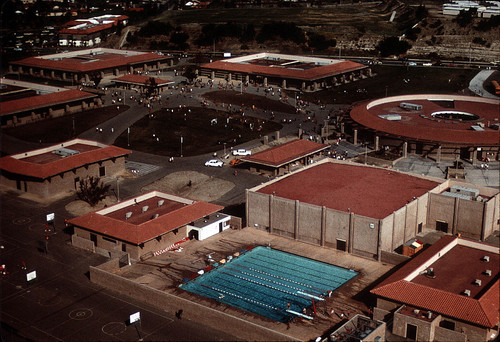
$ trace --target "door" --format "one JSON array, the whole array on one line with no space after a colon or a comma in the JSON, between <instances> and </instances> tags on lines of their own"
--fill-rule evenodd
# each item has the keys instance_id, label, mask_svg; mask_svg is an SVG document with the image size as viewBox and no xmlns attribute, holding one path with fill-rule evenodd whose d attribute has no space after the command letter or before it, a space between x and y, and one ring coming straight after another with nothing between
<instances>
[{"instance_id":1,"label":"door","mask_svg":"<svg viewBox=\"0 0 500 342\"><path fill-rule=\"evenodd\" d=\"M342 251L346 251L346 240L337 239L336 242L337 240L337 247L336 247L337 249Z\"/></svg>"},{"instance_id":2,"label":"door","mask_svg":"<svg viewBox=\"0 0 500 342\"><path fill-rule=\"evenodd\" d=\"M223 222L220 222L219 225L219 233L223 231Z\"/></svg>"},{"instance_id":3,"label":"door","mask_svg":"<svg viewBox=\"0 0 500 342\"><path fill-rule=\"evenodd\" d=\"M105 167L103 166L101 167L99 167L99 177L104 177L105 175Z\"/></svg>"},{"instance_id":4,"label":"door","mask_svg":"<svg viewBox=\"0 0 500 342\"><path fill-rule=\"evenodd\" d=\"M436 223L436 229L437 231L441 231L447 233L448 231L448 223L444 221L441 221L437 220Z\"/></svg>"},{"instance_id":5,"label":"door","mask_svg":"<svg viewBox=\"0 0 500 342\"><path fill-rule=\"evenodd\" d=\"M419 223L418 226L418 233L421 233L422 231L423 223Z\"/></svg>"},{"instance_id":6,"label":"door","mask_svg":"<svg viewBox=\"0 0 500 342\"><path fill-rule=\"evenodd\" d=\"M95 243L94 244L96 247L97 245L97 238L96 234L92 234L91 232L90 236L90 240Z\"/></svg>"},{"instance_id":7,"label":"door","mask_svg":"<svg viewBox=\"0 0 500 342\"><path fill-rule=\"evenodd\" d=\"M410 339L414 341L416 341L417 335L417 326L412 324L407 323L406 330L406 338Z\"/></svg>"}]
</instances>

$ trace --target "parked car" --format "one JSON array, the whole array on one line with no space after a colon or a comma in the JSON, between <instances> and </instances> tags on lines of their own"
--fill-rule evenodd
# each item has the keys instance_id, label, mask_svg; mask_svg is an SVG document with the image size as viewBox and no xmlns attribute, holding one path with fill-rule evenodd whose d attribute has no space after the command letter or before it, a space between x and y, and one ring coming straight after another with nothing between
<instances>
[{"instance_id":1,"label":"parked car","mask_svg":"<svg viewBox=\"0 0 500 342\"><path fill-rule=\"evenodd\" d=\"M236 149L238 150L233 150L232 153L234 156L246 156L251 155L251 151L250 150L240 149Z\"/></svg>"},{"instance_id":2,"label":"parked car","mask_svg":"<svg viewBox=\"0 0 500 342\"><path fill-rule=\"evenodd\" d=\"M212 159L205 162L205 166L210 167L221 167L223 166L223 162L219 160L213 159Z\"/></svg>"}]
</instances>

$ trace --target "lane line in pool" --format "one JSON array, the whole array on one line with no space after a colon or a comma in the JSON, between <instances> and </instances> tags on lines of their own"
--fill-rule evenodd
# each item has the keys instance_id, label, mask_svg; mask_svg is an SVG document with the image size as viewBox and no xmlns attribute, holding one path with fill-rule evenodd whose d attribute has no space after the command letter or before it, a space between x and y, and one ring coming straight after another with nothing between
<instances>
[{"instance_id":1,"label":"lane line in pool","mask_svg":"<svg viewBox=\"0 0 500 342\"><path fill-rule=\"evenodd\" d=\"M226 274L233 277L243 280L269 288L270 288L277 291L289 294L293 296L309 299L308 297L282 289L269 285L268 285L249 279L233 274L227 272L221 271L221 273Z\"/></svg>"},{"instance_id":2,"label":"lane line in pool","mask_svg":"<svg viewBox=\"0 0 500 342\"><path fill-rule=\"evenodd\" d=\"M270 305L248 298L235 294L231 293L231 292L220 289L204 284L199 283L193 280L192 281L197 284L211 289L215 291L239 298L242 300L256 304L273 309L279 311L283 311L282 309L274 307Z\"/></svg>"},{"instance_id":3,"label":"lane line in pool","mask_svg":"<svg viewBox=\"0 0 500 342\"><path fill-rule=\"evenodd\" d=\"M242 271L226 266L225 268L228 269L233 270L240 273L253 277L263 280L271 282L285 287L293 289L299 291L303 291L306 293L308 292L303 289L298 287L296 287L289 285L276 281L262 277L258 276L257 275ZM305 286L307 287L307 285L291 281L290 282Z\"/></svg>"},{"instance_id":4,"label":"lane line in pool","mask_svg":"<svg viewBox=\"0 0 500 342\"><path fill-rule=\"evenodd\" d=\"M291 280L291 279L275 275L249 267L232 262L231 265L235 265L240 267L245 268L258 273L268 275L268 276L288 281L288 282L303 286L312 288L318 290L322 293L325 293L329 290L326 290L307 284Z\"/></svg>"}]
</instances>

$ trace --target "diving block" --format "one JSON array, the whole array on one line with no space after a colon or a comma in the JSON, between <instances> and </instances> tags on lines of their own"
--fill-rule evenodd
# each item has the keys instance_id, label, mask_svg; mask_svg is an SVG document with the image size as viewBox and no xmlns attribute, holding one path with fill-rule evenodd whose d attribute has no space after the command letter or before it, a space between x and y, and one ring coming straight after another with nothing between
<instances>
[{"instance_id":1,"label":"diving block","mask_svg":"<svg viewBox=\"0 0 500 342\"><path fill-rule=\"evenodd\" d=\"M313 317L303 314L302 313L291 310L286 310L286 312L302 317L307 319L312 320L313 318Z\"/></svg>"}]
</instances>

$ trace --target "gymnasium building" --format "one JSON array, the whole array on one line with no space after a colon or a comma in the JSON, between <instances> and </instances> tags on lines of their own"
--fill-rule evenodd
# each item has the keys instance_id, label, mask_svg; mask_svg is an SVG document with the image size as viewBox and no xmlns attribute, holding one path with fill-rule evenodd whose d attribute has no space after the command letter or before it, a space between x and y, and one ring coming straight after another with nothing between
<instances>
[{"instance_id":1,"label":"gymnasium building","mask_svg":"<svg viewBox=\"0 0 500 342\"><path fill-rule=\"evenodd\" d=\"M424 230L438 230L450 234L459 234L480 240L484 240L499 228L499 215L500 193L495 189L449 180L444 181L428 177L419 177L386 169L360 165L328 159L316 163L250 189L246 192L246 209L247 225L265 230L270 233L313 244L337 249L367 258L384 261L397 256L402 245Z\"/></svg>"}]
</instances>

